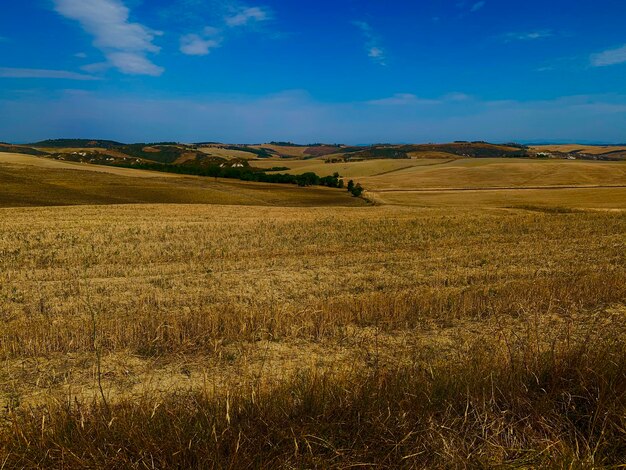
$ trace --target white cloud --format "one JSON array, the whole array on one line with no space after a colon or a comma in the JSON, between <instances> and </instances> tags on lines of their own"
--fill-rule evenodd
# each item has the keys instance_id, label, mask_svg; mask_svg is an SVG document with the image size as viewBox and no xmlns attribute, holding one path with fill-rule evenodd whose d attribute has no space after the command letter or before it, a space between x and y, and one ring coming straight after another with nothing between
<instances>
[{"instance_id":1,"label":"white cloud","mask_svg":"<svg viewBox=\"0 0 626 470\"><path fill-rule=\"evenodd\" d=\"M103 51L110 63L124 74L157 76L162 74L164 69L151 62L147 57L147 53L158 53L161 49L152 42L161 33L150 29L141 24L130 22L130 10L119 0L53 0L56 12L65 17L79 22L82 28L94 38L94 46Z\"/></svg>"},{"instance_id":2,"label":"white cloud","mask_svg":"<svg viewBox=\"0 0 626 470\"><path fill-rule=\"evenodd\" d=\"M107 55L109 62L120 71L125 74L134 75L143 75L158 76L162 74L163 70L162 68L155 65L143 55L131 52L114 52Z\"/></svg>"},{"instance_id":3,"label":"white cloud","mask_svg":"<svg viewBox=\"0 0 626 470\"><path fill-rule=\"evenodd\" d=\"M79 52L79 53L74 54L74 57L81 59L83 59L87 58L87 54L83 52Z\"/></svg>"},{"instance_id":4,"label":"white cloud","mask_svg":"<svg viewBox=\"0 0 626 470\"><path fill-rule=\"evenodd\" d=\"M83 71L93 74L99 73L103 73L104 72L112 67L112 64L109 62L101 62L97 63L94 63L85 65L80 67Z\"/></svg>"},{"instance_id":5,"label":"white cloud","mask_svg":"<svg viewBox=\"0 0 626 470\"><path fill-rule=\"evenodd\" d=\"M473 4L470 10L472 12L476 12L483 8L486 4L487 2L482 0L478 2Z\"/></svg>"},{"instance_id":6,"label":"white cloud","mask_svg":"<svg viewBox=\"0 0 626 470\"><path fill-rule=\"evenodd\" d=\"M242 7L236 14L225 17L225 22L227 26L232 27L244 26L252 22L262 22L267 20L271 17L267 9L260 7Z\"/></svg>"},{"instance_id":7,"label":"white cloud","mask_svg":"<svg viewBox=\"0 0 626 470\"><path fill-rule=\"evenodd\" d=\"M467 101L472 99L472 96L459 92L452 92L445 95L444 95L443 99L444 101L453 102L458 102Z\"/></svg>"},{"instance_id":8,"label":"white cloud","mask_svg":"<svg viewBox=\"0 0 626 470\"><path fill-rule=\"evenodd\" d=\"M203 56L209 54L214 49L220 47L220 40L214 39L206 39L196 34L188 34L180 38L180 51L187 55Z\"/></svg>"},{"instance_id":9,"label":"white cloud","mask_svg":"<svg viewBox=\"0 0 626 470\"><path fill-rule=\"evenodd\" d=\"M224 36L228 36L233 29L240 28L244 28L253 24L270 20L272 17L271 10L263 7L239 7L228 16L223 17L223 23L220 27L206 26L201 33L192 33L181 36L180 41L180 50L183 54L197 56L203 56L207 55L214 49L221 47L224 40Z\"/></svg>"},{"instance_id":10,"label":"white cloud","mask_svg":"<svg viewBox=\"0 0 626 470\"><path fill-rule=\"evenodd\" d=\"M381 48L377 47L373 47L369 49L369 51L368 56L375 59L379 59L384 58L384 52Z\"/></svg>"},{"instance_id":11,"label":"white cloud","mask_svg":"<svg viewBox=\"0 0 626 470\"><path fill-rule=\"evenodd\" d=\"M381 105L406 106L437 105L447 103L461 102L471 100L472 97L463 93L453 92L445 95L439 98L431 99L418 97L417 95L408 93L398 93L386 98L368 101L366 104L375 105Z\"/></svg>"},{"instance_id":12,"label":"white cloud","mask_svg":"<svg viewBox=\"0 0 626 470\"><path fill-rule=\"evenodd\" d=\"M550 30L541 30L537 31L533 31L520 33L509 33L505 35L506 42L515 41L530 41L547 38L553 36L553 32Z\"/></svg>"},{"instance_id":13,"label":"white cloud","mask_svg":"<svg viewBox=\"0 0 626 470\"><path fill-rule=\"evenodd\" d=\"M624 46L594 54L591 57L591 63L594 67L598 67L614 65L624 63L626 62L626 44Z\"/></svg>"},{"instance_id":14,"label":"white cloud","mask_svg":"<svg viewBox=\"0 0 626 470\"><path fill-rule=\"evenodd\" d=\"M302 92L289 92L267 96L217 96L170 100L161 98L113 97L96 92L89 95L71 94L55 95L46 89L13 99L0 98L0 140L31 141L39 135L47 137L61 137L69 135L104 135L119 141L146 141L165 140L195 142L209 140L235 142L258 142L272 140L289 140L297 142L336 142L349 143L388 142L443 142L455 140L522 141L571 141L590 140L610 142L622 142L626 125L626 95L619 94L560 97L543 101L485 101L475 97L462 104L445 102L432 106L376 106L363 102L330 103L316 100Z\"/></svg>"},{"instance_id":15,"label":"white cloud","mask_svg":"<svg viewBox=\"0 0 626 470\"><path fill-rule=\"evenodd\" d=\"M362 21L352 21L353 25L360 29L365 39L365 48L369 57L375 62L382 66L386 66L386 53L383 47L381 46L379 37L374 32L370 25L366 22Z\"/></svg>"},{"instance_id":16,"label":"white cloud","mask_svg":"<svg viewBox=\"0 0 626 470\"><path fill-rule=\"evenodd\" d=\"M424 99L420 98L416 95L407 93L398 93L386 98L368 101L367 104L373 105L394 106L421 105L431 105L438 104L441 102L438 100Z\"/></svg>"},{"instance_id":17,"label":"white cloud","mask_svg":"<svg viewBox=\"0 0 626 470\"><path fill-rule=\"evenodd\" d=\"M92 76L68 71L40 69L16 68L0 68L0 78L32 78L55 79L78 80L97 80L97 78Z\"/></svg>"}]
</instances>

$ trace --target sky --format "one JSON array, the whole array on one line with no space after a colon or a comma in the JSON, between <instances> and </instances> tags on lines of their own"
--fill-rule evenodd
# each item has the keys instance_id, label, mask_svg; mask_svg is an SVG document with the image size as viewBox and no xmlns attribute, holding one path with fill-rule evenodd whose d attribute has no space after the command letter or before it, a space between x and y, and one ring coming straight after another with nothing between
<instances>
[{"instance_id":1,"label":"sky","mask_svg":"<svg viewBox=\"0 0 626 470\"><path fill-rule=\"evenodd\" d=\"M626 0L611 0L187 0L0 0L0 141L24 143L50 138L97 138L133 142L175 141L186 142L211 141L250 143L277 141L344 143L348 144L445 142L455 140L485 140L495 142L585 142L626 143Z\"/></svg>"}]
</instances>

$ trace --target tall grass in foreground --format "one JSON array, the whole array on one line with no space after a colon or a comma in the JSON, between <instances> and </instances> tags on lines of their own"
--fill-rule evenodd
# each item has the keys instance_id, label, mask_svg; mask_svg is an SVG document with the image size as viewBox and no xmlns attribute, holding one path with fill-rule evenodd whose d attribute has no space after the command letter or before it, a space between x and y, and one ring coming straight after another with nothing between
<instances>
[{"instance_id":1,"label":"tall grass in foreground","mask_svg":"<svg viewBox=\"0 0 626 470\"><path fill-rule=\"evenodd\" d=\"M546 343L544 332L529 329L522 335L506 335L503 339L477 340L470 354L455 361L429 366L418 359L413 365L340 370L329 373L306 371L283 383L266 389L258 385L220 394L208 391L116 403L108 407L97 402L87 404L69 401L11 414L6 432L0 434L0 445L6 468L348 468L373 465L382 468L451 468L499 466L577 468L609 467L623 464L626 453L626 344L621 334L608 327L578 339L565 335Z\"/></svg>"},{"instance_id":2,"label":"tall grass in foreground","mask_svg":"<svg viewBox=\"0 0 626 470\"><path fill-rule=\"evenodd\" d=\"M216 341L227 343L273 340L315 340L342 337L348 328L376 325L390 332L435 323L439 325L539 311L555 314L623 302L626 296L626 215L607 213L539 214L526 211L428 211L389 208L353 209L275 209L172 206L124 207L11 210L13 216L0 220L0 359L11 359L61 353L89 353L92 349L92 317L86 304L98 312L98 327L103 353L128 351L148 357L163 354L204 353L215 348Z\"/></svg>"},{"instance_id":3,"label":"tall grass in foreground","mask_svg":"<svg viewBox=\"0 0 626 470\"><path fill-rule=\"evenodd\" d=\"M252 302L243 307L232 304L207 305L181 310L159 307L158 303L149 300L140 304L136 310L125 315L110 315L106 304L89 305L87 299L76 306L76 313L59 318L37 310L0 326L0 358L7 358L91 351L93 343L92 326L92 309L99 311L97 325L103 349L109 352L126 351L145 356L173 353L205 353L215 349L216 342L225 343L292 339L319 340L342 337L348 328L376 326L389 332L417 328L426 324L448 325L461 320L477 320L495 317L516 317L535 311L567 316L586 309L603 307L626 299L626 272L619 270L594 273L584 269L553 276L486 286L422 288L388 292L371 292L331 299L302 306L270 305L265 301Z\"/></svg>"},{"instance_id":4,"label":"tall grass in foreground","mask_svg":"<svg viewBox=\"0 0 626 470\"><path fill-rule=\"evenodd\" d=\"M414 210L383 207L367 209L275 209L222 207L126 207L13 210L0 223L0 407L6 410L0 432L0 468L344 468L362 465L391 468L436 468L508 466L585 468L615 466L626 461L626 316L626 216L622 213L553 213L522 211Z\"/></svg>"}]
</instances>

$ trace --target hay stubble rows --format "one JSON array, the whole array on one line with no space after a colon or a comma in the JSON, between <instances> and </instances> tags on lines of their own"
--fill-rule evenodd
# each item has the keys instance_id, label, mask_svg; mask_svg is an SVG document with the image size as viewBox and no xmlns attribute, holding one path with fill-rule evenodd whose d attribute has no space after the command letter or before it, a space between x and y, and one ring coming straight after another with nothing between
<instances>
[{"instance_id":1,"label":"hay stubble rows","mask_svg":"<svg viewBox=\"0 0 626 470\"><path fill-rule=\"evenodd\" d=\"M8 424L0 440L8 466L342 467L365 464L399 468L502 465L602 466L618 463L624 454L624 301L626 297L626 214L617 187L553 191L563 196L555 201L528 190L512 205L504 192L452 194L447 205L435 200L434 208L410 207L424 203L408 191L397 205L346 207L362 201L328 190L341 207L329 207L319 194L286 208L302 189L273 187L260 199L264 205L249 206L250 185L218 181L197 182L198 178L133 179L135 194L147 194L144 181L170 187L170 194L200 188L204 197L193 204L77 205L73 207L13 207L0 209L0 357L3 359L0 393ZM88 172L32 173L29 182L87 177ZM561 184L569 177L561 171L544 173L533 184ZM120 175L92 175L94 183L128 184ZM3 178L27 176L18 165L0 167ZM482 185L496 174L488 163L478 165ZM412 170L398 169L395 162L378 178L394 178ZM518 184L521 162L511 163L510 185ZM576 185L602 175L582 172L569 182ZM225 206L213 191L223 190L232 199ZM588 191L579 201L562 191Z\"/></svg>"}]
</instances>

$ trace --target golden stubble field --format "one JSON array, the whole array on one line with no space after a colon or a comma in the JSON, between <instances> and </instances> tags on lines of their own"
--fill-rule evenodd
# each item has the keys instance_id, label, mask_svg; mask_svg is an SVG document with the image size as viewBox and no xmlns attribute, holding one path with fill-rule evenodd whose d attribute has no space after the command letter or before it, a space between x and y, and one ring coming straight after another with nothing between
<instances>
[{"instance_id":1,"label":"golden stubble field","mask_svg":"<svg viewBox=\"0 0 626 470\"><path fill-rule=\"evenodd\" d=\"M585 209L626 209L626 162L575 161L561 160L484 158L480 159L428 159L376 160L357 162L327 164L320 160L283 161L279 164L289 168L288 172L295 174L311 171L321 174L330 174L337 172L345 178L361 183L367 190L366 197L376 203L386 205L426 207L523 207ZM278 164L276 160L254 161L255 166L270 168Z\"/></svg>"},{"instance_id":2,"label":"golden stubble field","mask_svg":"<svg viewBox=\"0 0 626 470\"><path fill-rule=\"evenodd\" d=\"M363 414L383 412L376 407L394 399L395 413L407 413L412 401L397 401L396 394L431 386L441 387L446 376L468 386L466 400L487 399L462 371L478 367L481 380L495 373L516 399L515 388L539 373L564 374L582 345L591 344L607 358L622 355L626 323L623 304L626 293L626 214L601 212L556 213L514 209L451 210L386 207L344 208L285 208L203 205L128 205L1 209L0 230L1 390L5 416L13 423L2 447L12 464L68 466L130 464L156 459L162 465L189 465L200 455L219 467L227 457L242 466L254 466L268 457L314 466L343 465L361 461L440 466L463 461L470 445L476 462L515 462L520 444L531 462L588 461L590 451L577 451L571 446L601 442L607 463L619 452L615 423L625 402L601 387L611 405L606 431L610 443L583 433L572 440L560 434L567 422L552 425L533 422L536 416L526 415L527 427L498 421L487 408L466 419L466 439L476 439L478 420L511 434L504 441L485 427L489 440L471 443L458 436L437 437L439 411L433 410L432 423L420 431L418 416L390 427L385 456L356 442L338 458L331 449L349 443L336 426L322 425L346 410L325 408L336 400L355 400L342 393L345 380L362 393ZM198 406L213 413L196 431L176 427L176 437L161 441L171 430L163 420L196 420L187 415ZM294 436L272 437L251 424L260 419L287 419ZM177 439L189 439L183 461L174 458ZM120 446L121 438L129 447L114 456L97 441ZM279 439L264 451L258 439ZM202 447L205 431L217 448ZM558 394L578 392L561 382ZM206 426L216 426L224 434L212 437ZM590 366L588 355L578 356L583 368ZM541 400L556 400L555 409L565 404L548 394ZM235 453L237 435L247 441ZM302 409L304 399L315 400Z\"/></svg>"},{"instance_id":3,"label":"golden stubble field","mask_svg":"<svg viewBox=\"0 0 626 470\"><path fill-rule=\"evenodd\" d=\"M351 197L344 191L322 187L299 188L295 186L244 182L240 180L204 178L105 166L65 162L23 155L0 153L0 207L51 206L162 203L279 206L366 206L363 200Z\"/></svg>"},{"instance_id":4,"label":"golden stubble field","mask_svg":"<svg viewBox=\"0 0 626 470\"><path fill-rule=\"evenodd\" d=\"M486 191L437 193L431 207L422 207L426 196L405 191L395 205L369 205L342 192L184 178L135 178L54 168L40 170L14 164L0 167L6 200L34 193L43 198L52 186L65 204L86 204L76 185L93 184L90 194L102 205L0 208L0 401L3 423L0 433L0 459L7 468L341 468L356 466L388 468L450 468L503 466L588 468L618 465L626 454L626 215L618 188L551 189L552 199L522 188L514 197L489 185L499 170L510 185L527 184L521 162L484 162L474 165L459 163L438 180L455 186L468 175ZM596 183L616 169L582 172L554 166L556 172L533 169L536 185ZM105 198L133 192L142 204L111 205ZM195 204L149 204L157 196L172 203L189 196ZM387 178L405 174L392 164ZM567 191L589 191L578 200ZM254 193L256 206L244 201Z\"/></svg>"},{"instance_id":5,"label":"golden stubble field","mask_svg":"<svg viewBox=\"0 0 626 470\"><path fill-rule=\"evenodd\" d=\"M532 149L539 152L561 152L565 153L572 152L577 152L595 155L600 155L615 152L626 152L626 146L615 146L593 145L587 145L571 144L569 145L547 145L533 146Z\"/></svg>"}]
</instances>

